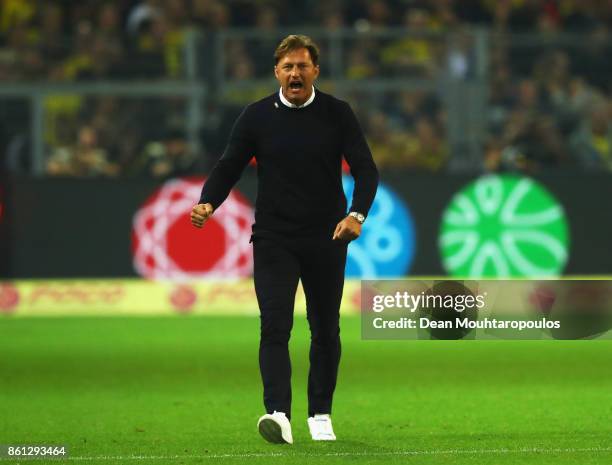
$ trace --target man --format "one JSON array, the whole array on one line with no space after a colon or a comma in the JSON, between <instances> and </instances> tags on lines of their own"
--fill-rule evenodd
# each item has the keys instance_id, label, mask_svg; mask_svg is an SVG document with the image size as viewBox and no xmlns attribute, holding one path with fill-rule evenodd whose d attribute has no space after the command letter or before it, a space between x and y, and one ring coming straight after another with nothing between
<instances>
[{"instance_id":1,"label":"man","mask_svg":"<svg viewBox=\"0 0 612 465\"><path fill-rule=\"evenodd\" d=\"M313 84L319 74L318 48L308 36L289 35L276 48L274 73L281 86L280 91L246 107L235 123L226 150L213 169L204 185L199 203L191 212L191 223L199 229L225 199L252 157L257 160L258 188L253 235L255 288L261 315L259 359L264 391L264 404L267 412L258 422L259 433L272 443L292 443L291 424L291 369L288 346L292 325L296 287L301 278L307 305L307 317L311 331L310 364L308 383L308 424L313 440L335 440L330 416L340 356L339 315L348 242L360 236L362 225L375 196L378 180L378 173L360 127L348 104L314 88ZM343 155L349 164L355 183L352 205L348 214L341 179L341 165Z\"/></svg>"}]
</instances>

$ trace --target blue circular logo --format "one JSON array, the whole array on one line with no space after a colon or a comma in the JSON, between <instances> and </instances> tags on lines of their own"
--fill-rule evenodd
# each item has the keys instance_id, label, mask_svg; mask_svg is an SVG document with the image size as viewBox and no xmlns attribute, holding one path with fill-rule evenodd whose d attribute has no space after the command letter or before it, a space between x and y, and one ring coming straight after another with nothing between
<instances>
[{"instance_id":1,"label":"blue circular logo","mask_svg":"<svg viewBox=\"0 0 612 465\"><path fill-rule=\"evenodd\" d=\"M346 269L346 277L350 278L371 279L383 277L399 277L407 274L414 256L415 242L415 235L413 222L408 209L402 200L390 189L380 182L374 202L363 226L361 236L349 244ZM345 195L349 201L352 197L354 186L354 182L351 176L343 176L343 187Z\"/></svg>"}]
</instances>

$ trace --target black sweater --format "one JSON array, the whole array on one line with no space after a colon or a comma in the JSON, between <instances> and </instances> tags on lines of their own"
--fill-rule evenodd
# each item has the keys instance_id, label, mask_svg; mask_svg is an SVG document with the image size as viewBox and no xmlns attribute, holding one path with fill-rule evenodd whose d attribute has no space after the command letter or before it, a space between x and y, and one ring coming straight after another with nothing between
<instances>
[{"instance_id":1,"label":"black sweater","mask_svg":"<svg viewBox=\"0 0 612 465\"><path fill-rule=\"evenodd\" d=\"M353 112L347 103L317 89L313 102L304 108L290 108L283 104L276 93L246 107L235 123L225 151L214 167L203 187L200 203L211 203L216 210L226 198L253 155L257 159L258 191L256 203L254 233L267 232L298 235L319 234L331 235L336 225L347 213L341 178L342 155L346 159L355 182L352 205L349 210L367 214L374 199L378 182L378 173L362 131Z\"/></svg>"}]
</instances>

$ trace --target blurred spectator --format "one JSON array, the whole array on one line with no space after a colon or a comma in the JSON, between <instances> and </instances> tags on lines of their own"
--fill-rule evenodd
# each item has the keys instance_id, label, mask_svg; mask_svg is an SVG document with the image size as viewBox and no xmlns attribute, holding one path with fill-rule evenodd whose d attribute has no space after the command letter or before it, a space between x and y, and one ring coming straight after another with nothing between
<instances>
[{"instance_id":1,"label":"blurred spectator","mask_svg":"<svg viewBox=\"0 0 612 465\"><path fill-rule=\"evenodd\" d=\"M51 155L47 163L47 174L54 176L74 176L83 177L106 176L116 176L119 172L119 167L115 164L109 161L106 150L99 146L96 132L92 127L86 126L79 129L77 145L70 147L61 147L56 149Z\"/></svg>"},{"instance_id":2,"label":"blurred spectator","mask_svg":"<svg viewBox=\"0 0 612 465\"><path fill-rule=\"evenodd\" d=\"M71 80L95 77L94 69L95 59L92 55L95 36L93 30L92 25L86 21L81 21L76 27L75 43L70 52L64 60L51 69L49 77L54 80ZM100 55L101 49L96 49L96 55Z\"/></svg>"},{"instance_id":3,"label":"blurred spectator","mask_svg":"<svg viewBox=\"0 0 612 465\"><path fill-rule=\"evenodd\" d=\"M351 17L355 29L361 32L376 31L393 25L394 12L392 7L387 0L375 0L371 1L365 1L349 2L349 17Z\"/></svg>"},{"instance_id":4,"label":"blurred spectator","mask_svg":"<svg viewBox=\"0 0 612 465\"><path fill-rule=\"evenodd\" d=\"M256 75L260 77L270 77L274 66L273 54L278 44L278 40L274 32L279 26L279 14L278 10L270 5L262 4L257 9L255 23L255 27L262 33L259 39L249 41L247 55L253 59Z\"/></svg>"},{"instance_id":5,"label":"blurred spectator","mask_svg":"<svg viewBox=\"0 0 612 465\"><path fill-rule=\"evenodd\" d=\"M164 31L163 44L163 51L167 74L171 77L177 78L184 76L184 52L186 27L188 22L187 7L185 0L165 0L163 4L165 8L165 17L167 20L167 27Z\"/></svg>"},{"instance_id":6,"label":"blurred spectator","mask_svg":"<svg viewBox=\"0 0 612 465\"><path fill-rule=\"evenodd\" d=\"M377 68L364 47L356 46L350 50L346 70L346 77L349 79L366 79L375 77L377 73Z\"/></svg>"},{"instance_id":7,"label":"blurred spectator","mask_svg":"<svg viewBox=\"0 0 612 465\"><path fill-rule=\"evenodd\" d=\"M139 64L139 77L155 75L160 76L165 75L177 78L181 76L183 71L183 58L182 60L184 37L184 31L179 21L182 16L168 17L159 13L154 13L147 19L142 21L137 32L136 42L133 53Z\"/></svg>"},{"instance_id":8,"label":"blurred spectator","mask_svg":"<svg viewBox=\"0 0 612 465\"><path fill-rule=\"evenodd\" d=\"M147 79L185 78L185 47L190 29L201 31L197 54L199 75L207 87L205 144L216 148L212 158L223 148L225 118L247 103L269 93L273 62L272 54L283 28L321 27L328 33L318 41L326 61L322 65L320 86L330 85L331 67L360 91L360 117L382 166L442 170L450 158L443 105L450 104L446 79L471 92L475 86L488 86L484 145L486 169L535 172L562 168L609 169L612 86L610 58L612 54L612 3L608 0L335 0L324 1L172 0L65 1L0 0L0 82ZM65 93L44 96L44 142L50 151L49 171L58 174L95 176L116 174L137 175L139 169L151 176L165 176L191 165L184 134L171 141L169 134L188 127L184 99L94 98ZM17 129L8 112L0 112L1 146L15 160L21 160L31 144L26 116ZM370 85L370 79L384 84L387 78L416 80L435 84L434 91L399 91L389 97L385 86ZM223 60L217 59L216 33L233 27L254 27L258 36L226 37ZM488 41L482 46L473 33L474 24L489 29ZM29 112L25 99L18 104L20 115ZM394 26L396 35L384 31Z\"/></svg>"},{"instance_id":9,"label":"blurred spectator","mask_svg":"<svg viewBox=\"0 0 612 465\"><path fill-rule=\"evenodd\" d=\"M217 30L229 27L231 22L231 14L228 6L217 0L193 0L192 7L193 16L192 20L194 25L205 30Z\"/></svg>"},{"instance_id":10,"label":"blurred spectator","mask_svg":"<svg viewBox=\"0 0 612 465\"><path fill-rule=\"evenodd\" d=\"M471 34L466 30L457 30L452 36L446 52L446 60L449 77L458 80L466 79L469 77L475 77L475 69L474 46Z\"/></svg>"},{"instance_id":11,"label":"blurred spectator","mask_svg":"<svg viewBox=\"0 0 612 465\"><path fill-rule=\"evenodd\" d=\"M160 17L156 10L151 7L146 10L149 14L136 23L137 25L134 30L129 48L129 61L131 64L131 75L136 78L145 78L153 76L163 76L165 73L165 66L163 49L164 47L164 37L166 30L166 23L164 18Z\"/></svg>"},{"instance_id":12,"label":"blurred spectator","mask_svg":"<svg viewBox=\"0 0 612 465\"><path fill-rule=\"evenodd\" d=\"M402 164L401 153L397 153L394 141L394 136L392 132L386 115L381 112L373 112L369 113L365 131L367 136L368 144L372 152L376 165L380 168L384 168L392 166L397 166Z\"/></svg>"},{"instance_id":13,"label":"blurred spectator","mask_svg":"<svg viewBox=\"0 0 612 465\"><path fill-rule=\"evenodd\" d=\"M108 150L110 157L118 163L121 168L121 174L128 175L132 174L126 168L137 153L146 142L145 131L144 127L150 124L145 115L152 114L153 118L157 116L152 104L146 105L139 99L130 98L124 99L113 97L101 97L90 100L87 104L85 111L81 112L81 118L86 119L96 131L100 140Z\"/></svg>"},{"instance_id":14,"label":"blurred spectator","mask_svg":"<svg viewBox=\"0 0 612 465\"><path fill-rule=\"evenodd\" d=\"M425 118L432 121L440 121L440 104L437 98L433 94L423 91L417 91L407 92L405 91L398 94L394 93L389 96L391 102L386 107L386 111L389 115L395 127L399 128L406 127L410 128L416 126L418 119Z\"/></svg>"},{"instance_id":15,"label":"blurred spectator","mask_svg":"<svg viewBox=\"0 0 612 465\"><path fill-rule=\"evenodd\" d=\"M612 57L612 34L609 28L604 25L599 25L588 33L587 39L571 49L571 55L574 71L587 80L589 84L593 85L603 92L608 92L612 91L612 68L609 57ZM612 10L612 3L609 8Z\"/></svg>"},{"instance_id":16,"label":"blurred spectator","mask_svg":"<svg viewBox=\"0 0 612 465\"><path fill-rule=\"evenodd\" d=\"M386 72L396 76L432 77L438 60L435 41L440 39L428 37L427 33L434 30L430 15L426 10L417 8L409 8L404 15L404 27L410 36L393 41L381 50L381 61Z\"/></svg>"},{"instance_id":17,"label":"blurred spectator","mask_svg":"<svg viewBox=\"0 0 612 465\"><path fill-rule=\"evenodd\" d=\"M555 51L546 55L535 65L534 76L540 87L552 104L560 105L566 100L570 78L569 61L567 54L562 51Z\"/></svg>"},{"instance_id":18,"label":"blurred spectator","mask_svg":"<svg viewBox=\"0 0 612 465\"><path fill-rule=\"evenodd\" d=\"M45 130L44 139L45 143L51 146L62 146L71 145L77 131L79 124L84 98L78 95L72 94L51 94L44 98L43 102L44 110L44 124Z\"/></svg>"},{"instance_id":19,"label":"blurred spectator","mask_svg":"<svg viewBox=\"0 0 612 465\"><path fill-rule=\"evenodd\" d=\"M454 0L431 0L430 4L433 11L432 15L435 29L441 29L448 30L458 25L458 19L453 8Z\"/></svg>"},{"instance_id":20,"label":"blurred spectator","mask_svg":"<svg viewBox=\"0 0 612 465\"><path fill-rule=\"evenodd\" d=\"M596 27L599 22L599 7L605 5L605 0L566 0L563 5L562 12L564 19L565 28L570 31L579 32L585 32L591 30Z\"/></svg>"},{"instance_id":21,"label":"blurred spectator","mask_svg":"<svg viewBox=\"0 0 612 465\"><path fill-rule=\"evenodd\" d=\"M34 17L36 10L36 2L32 0L3 0L0 11L0 33L5 34L9 33L11 29L21 27L29 23Z\"/></svg>"},{"instance_id":22,"label":"blurred spectator","mask_svg":"<svg viewBox=\"0 0 612 465\"><path fill-rule=\"evenodd\" d=\"M394 130L388 118L383 112L372 112L369 117L366 131L369 144L378 167L382 169L403 167L427 171L439 171L444 167L448 156L448 147L445 139L427 117L420 117L416 121L413 129L409 127L404 127Z\"/></svg>"},{"instance_id":23,"label":"blurred spectator","mask_svg":"<svg viewBox=\"0 0 612 465\"><path fill-rule=\"evenodd\" d=\"M40 19L41 27L38 40L39 48L41 56L45 63L51 63L58 62L66 56L68 49L67 38L64 32L64 20L62 10L57 4L51 3L45 3L40 12L41 17Z\"/></svg>"},{"instance_id":24,"label":"blurred spectator","mask_svg":"<svg viewBox=\"0 0 612 465\"><path fill-rule=\"evenodd\" d=\"M446 139L439 129L427 118L421 118L416 122L415 133L407 148L411 161L411 165L415 168L434 172L439 171L443 168L447 160L449 154Z\"/></svg>"},{"instance_id":25,"label":"blurred spectator","mask_svg":"<svg viewBox=\"0 0 612 465\"><path fill-rule=\"evenodd\" d=\"M151 177L164 179L192 174L198 166L198 156L190 150L184 133L180 130L172 130L165 135L162 140L150 142L145 146L142 152L130 168L132 172Z\"/></svg>"},{"instance_id":26,"label":"blurred spectator","mask_svg":"<svg viewBox=\"0 0 612 465\"><path fill-rule=\"evenodd\" d=\"M319 19L315 22L322 25L327 31L337 31L347 26L346 21L346 17L339 2L330 1L320 5Z\"/></svg>"},{"instance_id":27,"label":"blurred spectator","mask_svg":"<svg viewBox=\"0 0 612 465\"><path fill-rule=\"evenodd\" d=\"M531 80L523 80L518 86L516 98L512 108L508 115L506 124L500 136L501 147L495 143L488 145L485 165L492 170L521 170L534 173L542 169L558 167L568 159L562 136L553 118L546 113L541 113L543 102L542 96L535 82Z\"/></svg>"},{"instance_id":28,"label":"blurred spectator","mask_svg":"<svg viewBox=\"0 0 612 465\"><path fill-rule=\"evenodd\" d=\"M54 69L67 57L73 57L67 66L72 69L64 75L54 72L56 78L80 78L74 67L86 67L81 41L83 29L90 28L92 37L102 36L112 50L119 50L120 57L114 56L114 66L104 65L95 71L96 75L102 71L117 73L117 62L134 64L133 57L138 58L137 66L129 66L127 70L137 72L135 77L180 76L183 70L181 47L184 43L185 28L192 25L208 31L245 26L273 32L285 26L322 26L330 30L353 25L358 31L370 32L397 25L417 35L421 31L444 31L464 24L484 24L502 31L525 32L537 31L552 34L565 30L592 33L591 42L605 56L604 42L612 22L612 8L607 0L437 0L417 1L383 0L365 1L330 0L325 2L280 2L276 0L252 2L241 0L226 2L219 0L133 0L72 2L53 0L40 3L30 0L3 0L0 12L0 43L11 50L0 53L0 78L7 70L1 63L11 51L18 65L14 72L31 78L40 77L38 65L31 66L40 59L50 68ZM398 68L415 66L415 72L424 72L429 64L436 61L438 47L413 38L412 42L391 44L383 53L386 67L397 63ZM585 69L601 66L600 53L596 51L594 63L584 64ZM266 62L256 56L257 75L262 75L259 65ZM103 46L93 38L90 42L99 51ZM37 45L39 59L27 46ZM140 65L145 64L147 56L153 62L142 71ZM30 55L22 60L19 56L26 49ZM31 64L28 71L24 61ZM154 63L161 58L161 65Z\"/></svg>"},{"instance_id":29,"label":"blurred spectator","mask_svg":"<svg viewBox=\"0 0 612 465\"><path fill-rule=\"evenodd\" d=\"M573 154L580 165L590 170L595 170L612 171L612 104L600 103L591 110L589 117L573 135L570 140Z\"/></svg>"}]
</instances>

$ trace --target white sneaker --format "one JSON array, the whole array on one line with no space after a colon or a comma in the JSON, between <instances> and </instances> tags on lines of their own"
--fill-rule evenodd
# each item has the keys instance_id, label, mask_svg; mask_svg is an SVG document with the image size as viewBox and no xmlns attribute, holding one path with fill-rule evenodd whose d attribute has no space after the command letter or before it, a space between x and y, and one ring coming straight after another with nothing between
<instances>
[{"instance_id":1,"label":"white sneaker","mask_svg":"<svg viewBox=\"0 0 612 465\"><path fill-rule=\"evenodd\" d=\"M269 442L279 444L285 443L289 444L293 444L291 425L285 414L286 413L274 411L273 414L264 414L259 420L257 425L260 435Z\"/></svg>"},{"instance_id":2,"label":"white sneaker","mask_svg":"<svg viewBox=\"0 0 612 465\"><path fill-rule=\"evenodd\" d=\"M315 414L314 417L309 417L307 421L311 435L313 440L318 441L335 441L336 437L333 430L331 418L329 414Z\"/></svg>"}]
</instances>

